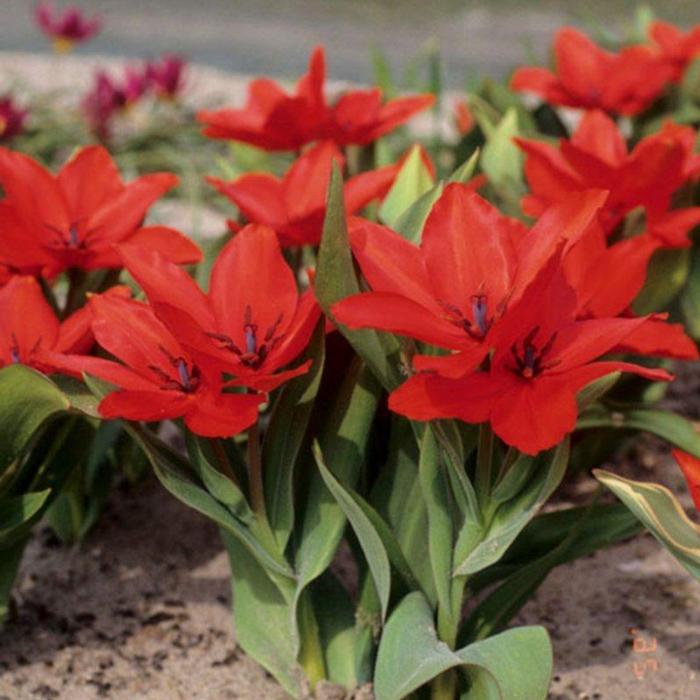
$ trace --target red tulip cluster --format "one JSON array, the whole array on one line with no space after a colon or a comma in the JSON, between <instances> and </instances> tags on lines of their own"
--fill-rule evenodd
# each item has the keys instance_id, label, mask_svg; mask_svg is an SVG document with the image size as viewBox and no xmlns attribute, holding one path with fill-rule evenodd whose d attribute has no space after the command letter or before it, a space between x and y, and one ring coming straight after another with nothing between
<instances>
[{"instance_id":1,"label":"red tulip cluster","mask_svg":"<svg viewBox=\"0 0 700 700\"><path fill-rule=\"evenodd\" d=\"M680 80L689 64L700 54L700 30L696 28L686 34L669 24L658 21L651 23L648 44L625 47L616 53L602 49L580 32L567 27L558 32L554 42L555 71L537 67L519 68L514 75L510 86L515 90L532 92L551 104L587 109L598 109L614 114L635 115L650 107L653 102L660 97L668 84Z\"/></svg>"},{"instance_id":2,"label":"red tulip cluster","mask_svg":"<svg viewBox=\"0 0 700 700\"><path fill-rule=\"evenodd\" d=\"M615 353L695 359L698 352L679 324L668 324L662 314L635 316L629 308L643 284L651 255L660 247L688 246L687 232L700 221L700 207L673 208L674 194L700 174L700 157L694 153L695 131L669 123L629 151L618 126L600 110L587 112L573 135L556 146L530 139L517 139L526 154L525 172L531 191L523 200L524 212L537 220L531 228L502 214L468 185L448 184L429 212L419 245L366 218L349 218L351 249L370 290L335 304L332 320L349 328L375 328L413 339L409 379L390 395L389 408L416 420L455 418L474 423L488 422L505 442L531 455L554 445L575 427L577 392L598 377L620 369L659 381L671 378L665 371L605 356ZM325 63L322 49L314 50L308 70L291 95L267 78L252 82L246 107L198 114L208 136L241 140L266 149L297 150L297 158L281 178L268 173L248 173L230 182L210 177L210 182L236 205L246 224L229 222L234 235L214 264L209 292L205 294L177 264L196 261L199 252L180 234L164 227L142 227L147 208L176 183L172 175L149 175L125 185L103 148L85 148L55 176L18 152L0 151L0 176L6 195L0 206L0 256L6 276L37 275L49 280L65 271L125 267L146 293L147 303L113 293L92 296L78 317L92 319L92 332L100 346L118 361L74 354L82 345L64 341L81 333L62 331L54 317L46 334L38 327L28 340L11 327L5 329L5 361L23 361L72 373L89 372L121 388L102 402L103 416L142 420L182 417L195 434L229 436L251 425L267 392L308 369L308 363L294 364L308 342L320 312L309 289L302 293L280 247L316 246L321 239L331 168L345 166L347 144L368 144L431 104L433 96L404 97L383 104L378 89L348 91L331 105L324 95ZM658 50L636 47L612 56L574 32L565 30L557 39L559 79L547 73L549 99L565 103L614 109L646 100L620 87L643 62L661 62ZM164 95L179 89L181 64L170 57L139 72L128 70L124 86L117 90L103 73L97 77L94 105L103 91L110 105L127 103L152 86ZM404 163L357 173L344 184L345 210L353 216L387 195ZM52 314L31 278L11 279L4 292L41 307L41 319ZM637 209L645 214L645 225L632 237L619 237L620 225ZM592 73L577 69L583 51L598 68ZM514 85L525 88L531 70L517 73ZM423 166L433 175L434 166L423 152ZM603 88L595 82L611 80L615 85Z\"/></svg>"}]
</instances>

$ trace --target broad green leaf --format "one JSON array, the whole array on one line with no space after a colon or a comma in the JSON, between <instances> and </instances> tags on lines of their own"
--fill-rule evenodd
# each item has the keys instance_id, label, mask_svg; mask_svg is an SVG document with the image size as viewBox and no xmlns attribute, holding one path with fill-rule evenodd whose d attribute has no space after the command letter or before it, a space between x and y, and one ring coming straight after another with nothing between
<instances>
[{"instance_id":1,"label":"broad green leaf","mask_svg":"<svg viewBox=\"0 0 700 700\"><path fill-rule=\"evenodd\" d=\"M421 444L419 466L419 476L428 515L428 530L429 552L436 592L439 605L444 611L451 611L452 607L450 584L451 580L453 541L453 530L447 486L444 473L440 468L440 455L436 440L430 427L426 427Z\"/></svg>"},{"instance_id":2,"label":"broad green leaf","mask_svg":"<svg viewBox=\"0 0 700 700\"><path fill-rule=\"evenodd\" d=\"M208 440L186 431L185 438L188 453L193 469L202 482L208 492L220 503L226 506L243 523L249 526L253 525L255 516L249 505L245 496L233 478L233 472L225 454L220 454L218 458L215 452L215 446ZM219 443L221 449L223 453L223 445ZM223 472L229 470L229 475Z\"/></svg>"},{"instance_id":3,"label":"broad green leaf","mask_svg":"<svg viewBox=\"0 0 700 700\"><path fill-rule=\"evenodd\" d=\"M690 421L677 414L659 409L635 408L617 410L597 405L590 408L581 415L577 423L577 430L584 430L602 427L645 431L656 435L696 457L700 457L700 437Z\"/></svg>"},{"instance_id":4,"label":"broad green leaf","mask_svg":"<svg viewBox=\"0 0 700 700\"><path fill-rule=\"evenodd\" d=\"M324 456L328 463L333 465L335 479L348 488L353 488L359 476L361 466L364 460L367 442L377 407L380 388L372 373L356 357L337 392L334 404L329 407L325 421L320 427L318 438ZM346 525L346 516L329 490L317 469L312 469L306 491L306 499L295 552L295 568L298 580L296 596L298 600L307 585L323 573L331 563L341 539Z\"/></svg>"},{"instance_id":5,"label":"broad green leaf","mask_svg":"<svg viewBox=\"0 0 700 700\"><path fill-rule=\"evenodd\" d=\"M315 611L329 680L351 690L368 679L361 675L358 668L360 661L357 657L357 639L361 629L356 623L356 613L355 608L346 591L331 572L327 571L310 587Z\"/></svg>"},{"instance_id":6,"label":"broad green leaf","mask_svg":"<svg viewBox=\"0 0 700 700\"><path fill-rule=\"evenodd\" d=\"M491 184L498 190L512 191L517 194L521 193L524 189L522 178L523 162L523 154L512 139L519 135L517 112L515 108L509 108L490 134L487 134L487 140L482 152L481 165Z\"/></svg>"},{"instance_id":7,"label":"broad green leaf","mask_svg":"<svg viewBox=\"0 0 700 700\"><path fill-rule=\"evenodd\" d=\"M277 585L269 577L268 573L241 543L239 539L222 529L222 537L229 556L232 573L233 597L233 610L237 642L246 653L271 673L293 698L300 698L302 673L296 659L296 643L297 633L292 621L290 602L280 591Z\"/></svg>"},{"instance_id":8,"label":"broad green leaf","mask_svg":"<svg viewBox=\"0 0 700 700\"><path fill-rule=\"evenodd\" d=\"M8 366L0 370L0 442L0 474L16 459L21 455L37 432L47 420L58 414L69 410L70 402L54 383L41 374L22 365L17 364Z\"/></svg>"},{"instance_id":9,"label":"broad green leaf","mask_svg":"<svg viewBox=\"0 0 700 700\"><path fill-rule=\"evenodd\" d=\"M293 487L296 463L306 432L323 371L325 340L324 318L321 318L306 354L313 362L308 372L287 383L280 391L272 410L262 449L262 457L268 518L282 550L286 547L294 522L294 498Z\"/></svg>"},{"instance_id":10,"label":"broad green leaf","mask_svg":"<svg viewBox=\"0 0 700 700\"><path fill-rule=\"evenodd\" d=\"M671 302L681 290L686 282L690 267L690 249L664 249L656 251L652 257L647 270L647 276L644 286L632 305L634 311L638 316L667 309Z\"/></svg>"},{"instance_id":11,"label":"broad green leaf","mask_svg":"<svg viewBox=\"0 0 700 700\"><path fill-rule=\"evenodd\" d=\"M13 545L16 541L25 537L30 527L42 513L51 493L50 488L42 491L24 494L5 498L0 501L0 548L5 549Z\"/></svg>"},{"instance_id":12,"label":"broad green leaf","mask_svg":"<svg viewBox=\"0 0 700 700\"><path fill-rule=\"evenodd\" d=\"M417 579L412 570L393 531L379 513L358 493L351 489L347 489L335 479L324 463L320 448L316 442L314 446L314 452L319 469L322 465L326 468L321 470L326 485L333 494L356 532L359 540L362 536L356 526L361 520L364 534L366 526L373 529L382 544L390 563L402 578L405 585L410 589L420 588ZM375 539L370 533L368 539ZM332 489L329 481L334 482ZM338 494L343 494L339 499Z\"/></svg>"},{"instance_id":13,"label":"broad green leaf","mask_svg":"<svg viewBox=\"0 0 700 700\"><path fill-rule=\"evenodd\" d=\"M393 228L407 240L416 244L420 244L423 229L426 221L434 205L443 193L444 186L440 181L437 184L424 194L401 214L398 218Z\"/></svg>"},{"instance_id":14,"label":"broad green leaf","mask_svg":"<svg viewBox=\"0 0 700 700\"><path fill-rule=\"evenodd\" d=\"M569 456L569 440L567 437L557 448L545 456L534 469L534 476L522 491L509 500L499 504L483 535L483 540L456 566L455 575L469 575L481 570L498 561L526 525L537 513L561 482L565 473ZM512 468L528 468L517 460ZM546 458L547 464L541 464Z\"/></svg>"},{"instance_id":15,"label":"broad green leaf","mask_svg":"<svg viewBox=\"0 0 700 700\"><path fill-rule=\"evenodd\" d=\"M354 268L347 230L343 191L342 176L338 167L334 163L328 194L327 205L322 238L319 249L317 270L314 291L320 305L326 315L334 321L330 308L333 304L348 296L359 293L360 289ZM338 323L338 328L379 379L385 388L390 390L402 382L397 362L390 362L389 358L398 352L399 344L396 338L387 334L379 334L372 330L362 330L352 331Z\"/></svg>"},{"instance_id":16,"label":"broad green leaf","mask_svg":"<svg viewBox=\"0 0 700 700\"><path fill-rule=\"evenodd\" d=\"M69 401L71 409L92 418L100 418L98 407L99 401L84 383L72 377L61 375L54 375L51 380L60 390Z\"/></svg>"},{"instance_id":17,"label":"broad green leaf","mask_svg":"<svg viewBox=\"0 0 700 700\"><path fill-rule=\"evenodd\" d=\"M461 668L469 678L470 689L462 696L462 700L545 700L552 670L552 650L546 631L540 627L525 627L512 629L488 639L477 642L455 652L438 639L433 621L433 612L422 594L416 592L404 597L389 619L379 645L374 684L376 700L401 700L449 669Z\"/></svg>"},{"instance_id":18,"label":"broad green leaf","mask_svg":"<svg viewBox=\"0 0 700 700\"><path fill-rule=\"evenodd\" d=\"M399 215L393 227L398 232L406 239L419 245L425 223L434 205L443 193L445 184L439 181L421 196ZM472 177L479 157L478 148L465 162L450 175L447 183L456 182L464 184Z\"/></svg>"},{"instance_id":19,"label":"broad green leaf","mask_svg":"<svg viewBox=\"0 0 700 700\"><path fill-rule=\"evenodd\" d=\"M402 214L432 188L434 184L433 179L421 156L421 148L416 145L411 150L403 164L391 188L383 201L379 211L379 219L389 227L394 228Z\"/></svg>"},{"instance_id":20,"label":"broad green leaf","mask_svg":"<svg viewBox=\"0 0 700 700\"><path fill-rule=\"evenodd\" d=\"M402 417L394 415L391 422L387 459L371 492L370 500L395 537L400 549L405 555L408 565L431 603L436 602L432 571L428 549L427 511L418 474L419 451L411 423ZM393 565L398 567L390 553Z\"/></svg>"},{"instance_id":21,"label":"broad green leaf","mask_svg":"<svg viewBox=\"0 0 700 700\"><path fill-rule=\"evenodd\" d=\"M595 477L614 493L644 525L654 536L684 567L695 579L700 580L700 527L690 520L671 491L659 484L639 482L623 478L603 470L594 470Z\"/></svg>"}]
</instances>

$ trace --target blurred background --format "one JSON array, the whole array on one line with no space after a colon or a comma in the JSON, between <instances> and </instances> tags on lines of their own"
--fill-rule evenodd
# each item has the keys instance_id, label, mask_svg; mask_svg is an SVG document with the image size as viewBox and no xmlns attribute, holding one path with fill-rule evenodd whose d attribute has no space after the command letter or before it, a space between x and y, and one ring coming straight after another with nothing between
<instances>
[{"instance_id":1,"label":"blurred background","mask_svg":"<svg viewBox=\"0 0 700 700\"><path fill-rule=\"evenodd\" d=\"M438 43L441 50L444 77L447 87L461 87L484 74L502 78L517 62L545 59L553 32L565 22L584 28L603 40L630 33L638 1L618 0L388 0L78 0L79 7L102 14L105 20L103 33L77 52L139 57L170 51L182 53L192 60L239 73L293 76L304 70L310 47L320 42L327 46L331 77L342 80L369 81L372 76L372 47L380 46L399 83L412 82L410 74L425 62L420 59ZM11 51L49 51L47 43L32 22L33 0L0 0L0 49ZM699 0L664 0L645 3L658 17L683 24L700 22ZM67 3L61 0L55 4L63 8Z\"/></svg>"}]
</instances>

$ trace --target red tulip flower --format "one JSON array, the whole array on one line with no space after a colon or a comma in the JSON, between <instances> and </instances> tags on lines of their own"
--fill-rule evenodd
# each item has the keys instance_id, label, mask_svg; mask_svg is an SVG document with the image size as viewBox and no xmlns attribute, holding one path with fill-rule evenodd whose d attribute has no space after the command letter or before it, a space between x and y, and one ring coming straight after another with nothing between
<instances>
[{"instance_id":1,"label":"red tulip flower","mask_svg":"<svg viewBox=\"0 0 700 700\"><path fill-rule=\"evenodd\" d=\"M602 228L596 224L563 256L562 269L567 281L576 292L578 300L577 318L583 320L593 318L607 318L619 316L633 317L630 306L641 290L646 279L649 262L653 253L661 247L661 242L648 234L644 234L620 240L608 247ZM669 357L686 360L698 358L698 349L693 340L688 337L682 324L666 322L667 314L654 314L628 335L615 351L655 357Z\"/></svg>"},{"instance_id":2,"label":"red tulip flower","mask_svg":"<svg viewBox=\"0 0 700 700\"><path fill-rule=\"evenodd\" d=\"M672 24L657 20L651 23L649 30L649 36L655 46L660 53L663 59L671 69L673 82L679 82L682 78L685 70L692 61L700 56L700 25L693 27L689 32L683 32Z\"/></svg>"},{"instance_id":3,"label":"red tulip flower","mask_svg":"<svg viewBox=\"0 0 700 700\"><path fill-rule=\"evenodd\" d=\"M150 85L155 91L158 97L170 100L174 99L179 95L183 88L184 82L184 73L187 64L183 58L174 54L164 54L159 60L148 62L146 66L145 73Z\"/></svg>"},{"instance_id":4,"label":"red tulip flower","mask_svg":"<svg viewBox=\"0 0 700 700\"><path fill-rule=\"evenodd\" d=\"M142 176L129 183L123 182L114 163L105 148L93 146L81 149L55 176L27 155L0 148L0 180L6 196L0 202L0 262L17 271L51 277L68 268L90 269L122 266L114 245L128 241L157 250L178 263L196 263L202 256L195 244L175 230L160 226L142 227L147 210L160 197L178 183L177 176L167 173L157 173Z\"/></svg>"},{"instance_id":5,"label":"red tulip flower","mask_svg":"<svg viewBox=\"0 0 700 700\"><path fill-rule=\"evenodd\" d=\"M56 51L61 52L68 52L77 44L88 40L96 35L101 27L101 21L97 16L87 20L81 10L74 6L67 7L62 13L56 11L52 3L48 2L40 2L37 6L35 12L35 19L39 27L47 36L53 40Z\"/></svg>"},{"instance_id":6,"label":"red tulip flower","mask_svg":"<svg viewBox=\"0 0 700 700\"><path fill-rule=\"evenodd\" d=\"M121 418L134 421L157 421L182 417L191 432L208 437L226 437L239 433L257 420L258 407L266 398L261 394L224 393L219 372L206 365L198 364L171 332L160 321L149 306L141 302L104 295L96 295L89 300L88 306L92 314L92 330L99 345L124 364L96 357L47 354L47 359L55 370L73 374L84 372L114 384L119 390L107 395L99 404L99 413L106 419Z\"/></svg>"},{"instance_id":7,"label":"red tulip flower","mask_svg":"<svg viewBox=\"0 0 700 700\"><path fill-rule=\"evenodd\" d=\"M694 153L695 133L693 128L666 123L659 133L643 138L629 153L622 135L613 121L599 110L586 113L571 140L562 139L558 147L534 140L516 139L517 144L526 152L525 173L531 193L523 199L523 211L532 216L539 216L549 205L574 192L595 188L610 190L610 194L601 214L601 221L607 233L611 233L628 213L638 207L644 207L647 217L647 231L661 241L665 247L683 247L688 245L687 232L700 222L700 207L670 210L672 196L682 185L700 175L700 157Z\"/></svg>"},{"instance_id":8,"label":"red tulip flower","mask_svg":"<svg viewBox=\"0 0 700 700\"><path fill-rule=\"evenodd\" d=\"M575 426L577 415L576 393L590 382L613 371L629 371L654 380L667 380L672 377L666 372L619 361L600 361L601 357L619 344L646 319L609 319L576 320L577 300L575 292L565 281L557 255L551 259L521 296L494 325L490 340L494 350L487 367L460 378L450 378L430 372L418 372L389 396L389 408L414 420L431 420L439 418L457 418L470 423L490 422L493 431L506 443L527 454L534 454L557 445Z\"/></svg>"},{"instance_id":9,"label":"red tulip flower","mask_svg":"<svg viewBox=\"0 0 700 700\"><path fill-rule=\"evenodd\" d=\"M282 246L317 245L320 240L325 214L326 197L333 161L343 168L344 158L332 141L324 141L312 147L297 159L282 178L266 173L248 173L228 183L212 176L206 179L234 203L249 222L264 224L276 230ZM344 186L345 204L347 212L351 214L360 210L371 201L385 196L397 175L403 161L399 163L359 174L349 179Z\"/></svg>"},{"instance_id":10,"label":"red tulip flower","mask_svg":"<svg viewBox=\"0 0 700 700\"><path fill-rule=\"evenodd\" d=\"M22 133L24 129L24 125L29 111L18 107L11 95L5 95L0 97L0 142L5 142Z\"/></svg>"},{"instance_id":11,"label":"red tulip flower","mask_svg":"<svg viewBox=\"0 0 700 700\"><path fill-rule=\"evenodd\" d=\"M554 45L556 73L541 67L524 67L516 70L511 81L511 89L532 92L551 104L588 109L600 109L607 112L628 115L634 115L646 109L662 92L666 84L671 78L671 70L652 47L639 46L627 47L615 54L602 49L580 32L571 28L563 28L556 35Z\"/></svg>"},{"instance_id":12,"label":"red tulip flower","mask_svg":"<svg viewBox=\"0 0 700 700\"><path fill-rule=\"evenodd\" d=\"M693 456L675 448L672 453L683 473L697 511L700 512L700 460Z\"/></svg>"},{"instance_id":13,"label":"red tulip flower","mask_svg":"<svg viewBox=\"0 0 700 700\"><path fill-rule=\"evenodd\" d=\"M311 290L299 294L294 274L284 259L275 232L268 227L252 224L243 228L224 248L217 258L212 269L209 292L206 296L185 271L153 252L131 245L121 247L125 266L144 290L156 314L177 337L191 355L234 376L229 385L245 386L261 391L270 391L286 381L309 370L310 361L290 369L285 369L306 347L321 313Z\"/></svg>"},{"instance_id":14,"label":"red tulip flower","mask_svg":"<svg viewBox=\"0 0 700 700\"><path fill-rule=\"evenodd\" d=\"M0 291L0 367L20 363L44 371L51 371L51 366L47 359L47 353L81 353L89 350L94 340L90 329L91 320L89 312L84 308L77 311L61 323L46 300L36 279L28 276L14 276ZM112 288L111 297L123 294L122 288Z\"/></svg>"},{"instance_id":15,"label":"red tulip flower","mask_svg":"<svg viewBox=\"0 0 700 700\"><path fill-rule=\"evenodd\" d=\"M519 222L504 216L465 185L449 184L434 206L425 224L419 248L387 228L361 220L351 222L350 234L353 252L372 291L348 297L334 305L332 310L335 320L351 328L375 328L410 337L435 346L455 351L452 355L418 355L413 358L415 368L435 370L447 376L463 376L479 366L490 350L492 332L509 304L513 303L563 242L573 243L590 225L605 196L599 192L591 192L552 209L528 233Z\"/></svg>"},{"instance_id":16,"label":"red tulip flower","mask_svg":"<svg viewBox=\"0 0 700 700\"><path fill-rule=\"evenodd\" d=\"M308 143L330 138L340 146L351 144L365 145L394 129L433 103L434 97L428 94L394 99L383 105L380 89L347 91L333 106L328 104L324 94L325 70L325 57L322 47L317 47L311 54L308 72L300 78L293 93L289 94L273 81L265 78L252 81L249 87L247 104L241 109L228 108L212 111L200 111L197 119L205 125L204 134L209 137L242 141L267 150L297 150Z\"/></svg>"}]
</instances>

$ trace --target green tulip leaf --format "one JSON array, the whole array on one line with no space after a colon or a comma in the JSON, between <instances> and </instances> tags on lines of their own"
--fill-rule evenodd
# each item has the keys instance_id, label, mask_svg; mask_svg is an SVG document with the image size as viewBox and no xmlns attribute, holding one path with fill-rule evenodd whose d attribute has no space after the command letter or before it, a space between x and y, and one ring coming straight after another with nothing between
<instances>
[{"instance_id":1,"label":"green tulip leaf","mask_svg":"<svg viewBox=\"0 0 700 700\"><path fill-rule=\"evenodd\" d=\"M695 579L700 580L700 527L691 521L672 492L660 484L640 482L624 478L603 470L594 470L595 477L615 494L644 525L651 533L681 564Z\"/></svg>"}]
</instances>

